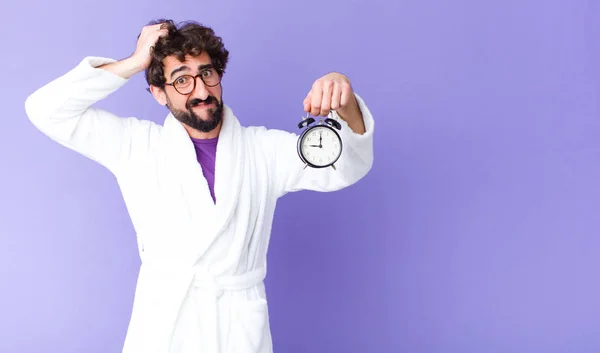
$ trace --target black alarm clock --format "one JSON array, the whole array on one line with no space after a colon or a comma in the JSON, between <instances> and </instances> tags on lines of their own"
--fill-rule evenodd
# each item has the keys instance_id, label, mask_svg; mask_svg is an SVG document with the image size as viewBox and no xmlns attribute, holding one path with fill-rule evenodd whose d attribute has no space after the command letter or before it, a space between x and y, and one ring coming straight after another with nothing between
<instances>
[{"instance_id":1,"label":"black alarm clock","mask_svg":"<svg viewBox=\"0 0 600 353\"><path fill-rule=\"evenodd\" d=\"M334 163L340 158L342 151L342 140L336 129L341 131L341 124L334 119L329 118L321 119L315 124L316 119L307 115L298 125L299 129L306 128L298 137L297 148L298 154L300 158L305 165L304 167L321 168L331 167L335 170Z\"/></svg>"}]
</instances>

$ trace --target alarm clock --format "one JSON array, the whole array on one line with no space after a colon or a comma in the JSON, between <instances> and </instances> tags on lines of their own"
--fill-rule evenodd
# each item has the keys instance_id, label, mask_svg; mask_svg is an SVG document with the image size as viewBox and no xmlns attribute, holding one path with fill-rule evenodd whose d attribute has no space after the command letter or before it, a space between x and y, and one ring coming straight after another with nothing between
<instances>
[{"instance_id":1,"label":"alarm clock","mask_svg":"<svg viewBox=\"0 0 600 353\"><path fill-rule=\"evenodd\" d=\"M334 170L336 169L334 163L338 160L341 155L343 146L341 137L336 130L341 130L341 124L334 119L328 118L322 119L321 117L318 122L313 118L308 115L298 124L298 128L304 129L298 138L297 147L298 154L303 163L305 163L304 169L309 166L313 168L325 168L331 166Z\"/></svg>"}]
</instances>

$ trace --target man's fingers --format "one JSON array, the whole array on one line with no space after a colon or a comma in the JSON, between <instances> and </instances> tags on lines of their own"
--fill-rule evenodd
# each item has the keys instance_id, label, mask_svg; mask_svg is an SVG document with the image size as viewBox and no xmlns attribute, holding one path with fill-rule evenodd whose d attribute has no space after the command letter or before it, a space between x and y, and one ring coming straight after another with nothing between
<instances>
[{"instance_id":1,"label":"man's fingers","mask_svg":"<svg viewBox=\"0 0 600 353\"><path fill-rule=\"evenodd\" d=\"M332 81L325 81L323 84L323 94L320 112L319 114L322 116L326 116L328 115L331 108L332 94L334 87L335 83Z\"/></svg>"},{"instance_id":2,"label":"man's fingers","mask_svg":"<svg viewBox=\"0 0 600 353\"><path fill-rule=\"evenodd\" d=\"M316 81L314 85L312 90L311 99L311 115L316 116L320 114L321 107L323 94L323 89L322 84L320 81Z\"/></svg>"},{"instance_id":3,"label":"man's fingers","mask_svg":"<svg viewBox=\"0 0 600 353\"><path fill-rule=\"evenodd\" d=\"M332 96L331 101L331 110L336 110L340 108L341 100L341 89L340 84L336 83L333 88Z\"/></svg>"},{"instance_id":4,"label":"man's fingers","mask_svg":"<svg viewBox=\"0 0 600 353\"><path fill-rule=\"evenodd\" d=\"M304 110L304 111L309 112L310 112L311 108L311 92L309 92L309 93L305 98L303 102Z\"/></svg>"}]
</instances>

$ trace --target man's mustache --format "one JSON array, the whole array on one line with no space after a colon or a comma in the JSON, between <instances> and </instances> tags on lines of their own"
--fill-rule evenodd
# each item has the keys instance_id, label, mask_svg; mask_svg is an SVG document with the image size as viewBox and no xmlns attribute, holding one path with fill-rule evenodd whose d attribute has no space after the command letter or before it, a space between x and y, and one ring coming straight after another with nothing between
<instances>
[{"instance_id":1,"label":"man's mustache","mask_svg":"<svg viewBox=\"0 0 600 353\"><path fill-rule=\"evenodd\" d=\"M203 100L198 98L195 98L187 102L187 109L191 109L191 108L201 104L211 104L217 101L215 97L211 96L208 96L207 98Z\"/></svg>"}]
</instances>

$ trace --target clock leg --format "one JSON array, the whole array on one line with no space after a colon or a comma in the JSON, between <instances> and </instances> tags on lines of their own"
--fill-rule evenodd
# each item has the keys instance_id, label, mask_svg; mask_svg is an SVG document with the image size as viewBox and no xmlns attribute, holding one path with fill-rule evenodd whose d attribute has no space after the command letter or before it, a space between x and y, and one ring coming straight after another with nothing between
<instances>
[{"instance_id":1,"label":"clock leg","mask_svg":"<svg viewBox=\"0 0 600 353\"><path fill-rule=\"evenodd\" d=\"M337 170L335 166L332 164L331 167L335 170Z\"/></svg>"}]
</instances>

